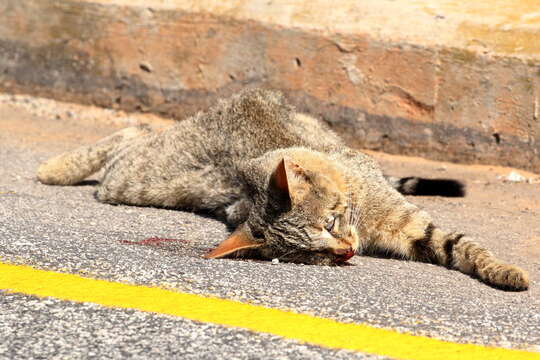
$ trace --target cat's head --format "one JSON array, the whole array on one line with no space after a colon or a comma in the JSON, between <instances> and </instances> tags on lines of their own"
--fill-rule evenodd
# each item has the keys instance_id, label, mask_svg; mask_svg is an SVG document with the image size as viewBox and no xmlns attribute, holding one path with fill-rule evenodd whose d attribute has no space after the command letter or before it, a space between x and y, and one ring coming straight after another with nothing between
<instances>
[{"instance_id":1,"label":"cat's head","mask_svg":"<svg viewBox=\"0 0 540 360\"><path fill-rule=\"evenodd\" d=\"M343 263L355 254L359 246L359 241L355 222L357 218L348 184L342 172L324 155L305 150L295 152L296 158L284 157L273 159L271 173L253 195L254 202L247 219L232 235L205 257L217 258L229 255L254 255L268 259L277 258L282 261L312 264L330 265Z\"/></svg>"}]
</instances>

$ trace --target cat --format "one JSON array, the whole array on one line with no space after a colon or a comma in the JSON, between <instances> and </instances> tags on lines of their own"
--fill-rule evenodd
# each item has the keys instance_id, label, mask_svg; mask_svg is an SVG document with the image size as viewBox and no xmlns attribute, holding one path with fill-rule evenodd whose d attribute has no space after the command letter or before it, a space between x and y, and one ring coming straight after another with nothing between
<instances>
[{"instance_id":1,"label":"cat","mask_svg":"<svg viewBox=\"0 0 540 360\"><path fill-rule=\"evenodd\" d=\"M384 253L400 258L437 264L469 274L494 287L512 290L527 290L528 274L519 267L504 263L464 234L444 231L435 225L428 214L408 201L401 193L414 193L421 181L415 178L396 179L384 177L377 163L370 156L350 148L325 124L309 116L296 112L279 92L261 89L248 89L228 99L221 100L206 112L201 112L160 132L151 131L147 126L132 127L119 131L93 145L84 146L53 158L40 165L37 172L37 179L44 184L73 185L104 167L104 172L95 196L103 203L161 207L210 212L223 219L236 230L204 257L209 259L227 257L251 257L309 264L328 265L342 264L356 254ZM457 196L463 193L459 184L445 181L453 189L450 193Z\"/></svg>"}]
</instances>

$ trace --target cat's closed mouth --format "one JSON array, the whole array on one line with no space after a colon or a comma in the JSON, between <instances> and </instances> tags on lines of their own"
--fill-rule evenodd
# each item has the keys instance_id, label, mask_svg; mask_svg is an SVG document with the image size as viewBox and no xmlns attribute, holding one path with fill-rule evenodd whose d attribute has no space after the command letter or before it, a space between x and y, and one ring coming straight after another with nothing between
<instances>
[{"instance_id":1,"label":"cat's closed mouth","mask_svg":"<svg viewBox=\"0 0 540 360\"><path fill-rule=\"evenodd\" d=\"M343 254L338 256L336 256L335 261L338 264L344 263L354 256L356 252L352 249Z\"/></svg>"}]
</instances>

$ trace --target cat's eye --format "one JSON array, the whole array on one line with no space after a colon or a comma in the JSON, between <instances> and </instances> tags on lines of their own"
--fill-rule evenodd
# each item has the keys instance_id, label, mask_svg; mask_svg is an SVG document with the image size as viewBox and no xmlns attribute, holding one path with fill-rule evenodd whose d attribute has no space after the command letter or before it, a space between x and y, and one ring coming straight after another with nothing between
<instances>
[{"instance_id":1,"label":"cat's eye","mask_svg":"<svg viewBox=\"0 0 540 360\"><path fill-rule=\"evenodd\" d=\"M331 232L333 229L336 223L336 218L333 216L331 216L326 219L325 228L328 232Z\"/></svg>"}]
</instances>

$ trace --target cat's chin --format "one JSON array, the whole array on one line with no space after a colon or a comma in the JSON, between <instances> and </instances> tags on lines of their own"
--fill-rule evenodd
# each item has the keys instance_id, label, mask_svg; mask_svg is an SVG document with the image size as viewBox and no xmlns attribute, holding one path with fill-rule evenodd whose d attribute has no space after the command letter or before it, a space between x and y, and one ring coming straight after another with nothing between
<instances>
[{"instance_id":1,"label":"cat's chin","mask_svg":"<svg viewBox=\"0 0 540 360\"><path fill-rule=\"evenodd\" d=\"M308 261L304 262L305 264L314 265L333 266L337 266L345 264L353 255L354 257L354 252L350 252L342 255L335 255L327 253L315 253L315 256L311 256Z\"/></svg>"},{"instance_id":2,"label":"cat's chin","mask_svg":"<svg viewBox=\"0 0 540 360\"><path fill-rule=\"evenodd\" d=\"M349 253L342 255L336 255L326 252L299 252L285 256L274 256L283 262L288 262L308 265L331 266L338 266L346 263L354 254L354 252Z\"/></svg>"},{"instance_id":3,"label":"cat's chin","mask_svg":"<svg viewBox=\"0 0 540 360\"><path fill-rule=\"evenodd\" d=\"M320 254L315 253L315 254L301 258L296 259L290 262L305 264L307 265L330 266L338 266L346 264L346 263L350 257L337 256L329 254L324 253Z\"/></svg>"},{"instance_id":4,"label":"cat's chin","mask_svg":"<svg viewBox=\"0 0 540 360\"><path fill-rule=\"evenodd\" d=\"M288 255L280 255L270 250L270 249L263 248L261 249L248 249L240 250L230 257L237 258L267 260L278 259L282 262L286 262L309 265L330 266L337 266L345 264L355 253L351 251L351 252L341 255L337 255L327 252L314 252L302 251L286 254Z\"/></svg>"}]
</instances>

